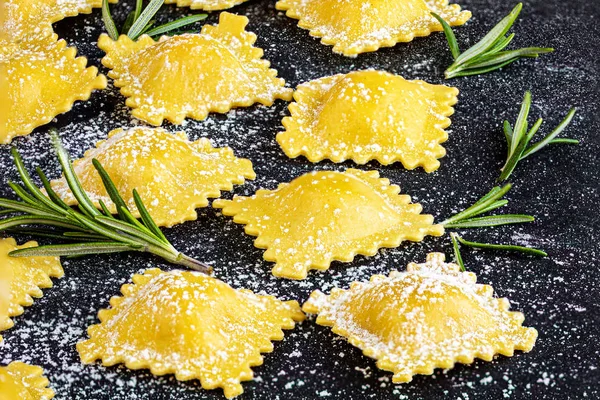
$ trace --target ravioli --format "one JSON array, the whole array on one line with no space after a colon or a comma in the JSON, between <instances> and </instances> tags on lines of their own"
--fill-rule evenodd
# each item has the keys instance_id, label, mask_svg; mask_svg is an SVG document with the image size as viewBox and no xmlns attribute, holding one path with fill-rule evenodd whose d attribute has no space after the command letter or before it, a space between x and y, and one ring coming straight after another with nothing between
<instances>
[{"instance_id":1,"label":"ravioli","mask_svg":"<svg viewBox=\"0 0 600 400\"><path fill-rule=\"evenodd\" d=\"M87 101L94 89L104 89L107 84L106 77L98 74L97 67L86 67L88 59L76 56L77 49L67 47L67 43L53 34L42 39L7 44L0 47L0 144L8 144L15 136L28 135L35 128L48 123L59 114L69 111L77 100Z\"/></svg>"},{"instance_id":2,"label":"ravioli","mask_svg":"<svg viewBox=\"0 0 600 400\"><path fill-rule=\"evenodd\" d=\"M41 37L53 34L52 24L67 17L75 16L82 13L87 14L91 13L93 7L101 7L103 0L5 0L0 3L0 40L15 41L19 41L25 38L33 37Z\"/></svg>"},{"instance_id":3,"label":"ravioli","mask_svg":"<svg viewBox=\"0 0 600 400\"><path fill-rule=\"evenodd\" d=\"M7 308L7 313L0 314L0 332L11 328L14 324L10 317L19 316L24 312L23 306L31 306L33 303L33 296L38 298L43 296L42 288L51 288L53 285L51 278L60 278L65 275L58 257L11 257L8 255L11 251L23 248L33 247L37 246L37 242L29 242L19 247L13 238L7 238L5 239L0 239L0 272L5 279L5 285L10 279L10 295Z\"/></svg>"},{"instance_id":4,"label":"ravioli","mask_svg":"<svg viewBox=\"0 0 600 400\"><path fill-rule=\"evenodd\" d=\"M208 198L220 197L222 190L233 190L233 184L241 184L256 177L250 160L237 158L230 148L214 148L208 139L204 138L194 142L190 142L185 132L170 133L161 128L136 127L128 130L120 129L111 131L107 140L98 142L96 148L86 152L84 157L74 162L74 169L90 199L99 207L101 199L112 213L117 211L103 185L100 177L93 165L92 160L97 159L108 173L134 216L139 217L132 194L136 188L148 211L158 225L168 227L197 218L196 208L208 206ZM77 204L63 176L60 180L52 181L52 187L69 206Z\"/></svg>"},{"instance_id":5,"label":"ravioli","mask_svg":"<svg viewBox=\"0 0 600 400\"><path fill-rule=\"evenodd\" d=\"M452 107L457 101L458 89L441 85L432 85L422 81L408 81L397 75L373 70L366 70L322 78L300 85L294 94L295 103L289 105L291 117L285 117L282 122L286 130L277 135L277 140L286 154L292 158L302 155L312 162L329 159L335 162L341 162L350 159L359 164L363 164L375 159L384 165L400 161L408 170L421 166L428 172L436 170L440 165L438 158L445 156L445 150L440 144L447 140L448 135L444 129L450 125L449 117L454 111Z\"/></svg>"},{"instance_id":6,"label":"ravioli","mask_svg":"<svg viewBox=\"0 0 600 400\"><path fill-rule=\"evenodd\" d=\"M195 272L183 271L162 272L158 269L149 269L142 275L133 275L133 285L124 285L121 290L124 297L113 297L110 302L111 309L101 310L98 315L101 323L88 328L90 339L76 344L83 363L91 363L99 358L106 367L123 362L128 369L149 368L153 375L175 374L177 380L199 379L204 389L223 388L226 397L231 398L243 393L241 382L252 379L253 373L250 367L260 365L264 362L261 353L271 352L273 348L272 340L282 340L284 336L282 329L293 329L296 321L302 321L305 317L296 301L282 302L271 296L257 295L248 290L236 290L220 280Z\"/></svg>"},{"instance_id":7,"label":"ravioli","mask_svg":"<svg viewBox=\"0 0 600 400\"><path fill-rule=\"evenodd\" d=\"M258 102L269 107L277 99L291 100L292 90L284 87L284 80L276 77L277 71L269 69L270 63L262 58L263 50L253 46L257 36L244 30L249 20L245 17L223 12L220 16L219 24L215 26L205 25L200 34L185 34L172 37L163 37L157 42L147 35L141 37L135 42L123 35L115 42L103 33L98 42L99 47L107 53L101 62L110 69L109 76L115 79L115 86L120 87L133 116L152 125L161 125L164 119L178 125L187 117L199 120L205 119L210 112L226 113L234 107L246 107Z\"/></svg>"},{"instance_id":8,"label":"ravioli","mask_svg":"<svg viewBox=\"0 0 600 400\"><path fill-rule=\"evenodd\" d=\"M179 7L189 7L194 10L201 9L199 10L211 11L228 9L243 3L248 0L166 0L164 4L175 4Z\"/></svg>"},{"instance_id":9,"label":"ravioli","mask_svg":"<svg viewBox=\"0 0 600 400\"><path fill-rule=\"evenodd\" d=\"M54 393L52 389L48 388L49 383L48 379L43 376L43 368L36 366L31 366L21 362L13 362L5 367L0 367L0 400L48 400L54 398Z\"/></svg>"},{"instance_id":10,"label":"ravioli","mask_svg":"<svg viewBox=\"0 0 600 400\"><path fill-rule=\"evenodd\" d=\"M391 47L400 42L408 42L419 36L426 36L435 31L442 31L442 25L431 15L431 11L437 13L452 26L462 25L471 17L471 13L460 9L456 4L449 5L447 0L279 0L276 4L276 9L286 11L286 16L299 20L299 26L310 31L311 36L321 38L321 42L326 45L333 45L333 51L353 58L361 53L375 51L382 47Z\"/></svg>"},{"instance_id":11,"label":"ravioli","mask_svg":"<svg viewBox=\"0 0 600 400\"><path fill-rule=\"evenodd\" d=\"M451 369L456 362L471 364L476 357L490 362L496 354L513 357L514 350L531 351L537 338L537 331L533 328L523 327L524 315L519 312L509 312L509 300L502 298L494 298L492 286L476 284L476 277L473 273L461 272L457 264L444 264L444 255L440 253L430 253L425 264L409 264L406 272L393 271L388 276L374 275L369 282L354 282L348 290L334 288L328 296L316 290L302 308L305 312L318 315L317 324L332 327L333 332L347 338L351 344L363 350L365 355L377 360L377 366L384 370L393 372L393 383L410 382L415 374L432 374L435 368Z\"/></svg>"},{"instance_id":12,"label":"ravioli","mask_svg":"<svg viewBox=\"0 0 600 400\"><path fill-rule=\"evenodd\" d=\"M356 254L372 256L382 247L398 247L402 241L421 241L427 235L441 236L444 231L442 225L433 225L433 216L420 214L422 210L421 204L411 204L409 195L398 195L400 188L385 179L380 179L377 171L364 171L349 169L344 172L324 171L307 173L289 183L280 184L276 190L260 190L252 197L236 197L232 200L214 200L213 207L221 208L224 215L234 217L234 222L245 225L245 233L257 237L254 243L256 247L267 249L263 259L277 263L271 271L275 276L293 279L306 279L309 269L327 270L333 260L351 262Z\"/></svg>"}]
</instances>

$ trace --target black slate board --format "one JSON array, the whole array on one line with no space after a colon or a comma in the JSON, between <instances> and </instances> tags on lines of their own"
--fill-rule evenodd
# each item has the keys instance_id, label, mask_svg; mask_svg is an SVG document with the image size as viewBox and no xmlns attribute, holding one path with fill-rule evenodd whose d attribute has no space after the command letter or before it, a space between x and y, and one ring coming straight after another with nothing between
<instances>
[{"instance_id":1,"label":"black slate board","mask_svg":"<svg viewBox=\"0 0 600 400\"><path fill-rule=\"evenodd\" d=\"M600 152L599 83L600 2L581 0L525 0L524 13L515 27L515 46L542 45L555 47L558 52L542 58L520 62L500 72L447 82L461 91L441 168L433 174L372 163L360 168L376 169L423 204L424 210L440 219L472 202L493 186L506 151L500 124L503 119L515 120L524 91L531 88L535 100L531 118L545 117L544 133L558 123L573 104L580 109L567 135L582 140L580 147L551 147L521 163L512 180L514 186L506 212L525 212L538 216L534 224L463 233L466 238L495 242L516 242L549 250L550 258L534 259L512 254L463 252L469 269L478 274L480 282L493 284L499 296L509 296L513 308L526 313L526 325L539 329L538 343L531 353L474 364L415 378L410 384L392 385L391 374L378 370L373 361L310 319L288 334L265 359L265 365L255 368L256 381L244 383L245 393L240 399L502 399L600 399L600 280L598 270L600 229L598 156ZM6 341L0 346L0 363L20 360L43 366L59 399L221 399L222 391L203 391L196 382L179 383L172 377L157 378L145 371L131 371L121 367L81 366L74 344L86 337L85 328L96 321L96 313L132 274L151 265L172 268L147 255L117 255L64 261L66 276L15 320L15 328L3 333ZM307 281L298 282L278 280L269 275L270 267L241 227L209 207L199 211L199 219L168 230L167 235L183 250L214 265L218 277L233 285L303 302L314 288L329 290L333 284L345 287L352 281L405 266L410 261L422 262L429 251L452 252L448 238L429 238L419 244L407 244L369 258L359 257L351 264L335 263L327 273L312 273ZM250 17L250 29L258 34L258 45L290 86L327 75L372 67L435 83L443 83L442 70L452 61L442 33L352 59L336 55L274 8L274 1L252 0L232 11ZM304 159L289 160L273 139L287 110L283 101L270 108L260 106L237 110L227 115L213 115L203 122L190 121L183 127L193 139L206 136L254 162L258 180L236 188L233 193L248 195L260 187L272 188L309 170L354 167L352 163L337 165L327 162L312 165ZM89 102L75 104L74 110L30 135L14 141L30 168L39 165L53 177L59 173L45 133L50 126L57 127L72 156L79 157L112 129L133 124L119 92L112 88L94 94ZM65 20L54 25L57 33L97 66L102 55L94 42L103 29L98 9L93 14ZM460 4L474 13L472 21L455 31L463 48L473 43L513 8L513 4L491 0L463 0ZM1 196L10 196L4 183L17 177L9 156L9 146L0 146ZM166 20L190 11L168 6L161 18ZM216 13L206 23L216 23Z\"/></svg>"}]
</instances>

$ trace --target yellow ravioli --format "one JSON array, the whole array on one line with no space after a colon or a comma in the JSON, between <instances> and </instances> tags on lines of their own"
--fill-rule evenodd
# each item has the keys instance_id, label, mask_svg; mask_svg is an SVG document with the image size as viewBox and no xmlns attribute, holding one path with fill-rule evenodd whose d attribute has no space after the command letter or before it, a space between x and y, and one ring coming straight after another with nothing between
<instances>
[{"instance_id":1,"label":"yellow ravioli","mask_svg":"<svg viewBox=\"0 0 600 400\"><path fill-rule=\"evenodd\" d=\"M93 7L101 7L103 0L3 0L0 5L0 40L17 41L32 36L41 37L53 34L52 24L65 18L75 16L82 13L87 14L91 13Z\"/></svg>"},{"instance_id":2,"label":"yellow ravioli","mask_svg":"<svg viewBox=\"0 0 600 400\"><path fill-rule=\"evenodd\" d=\"M245 233L257 237L254 243L256 247L267 249L264 255L265 260L276 262L272 272L275 276L293 279L305 279L310 269L327 270L333 260L351 262L357 254L372 256L382 247L398 247L402 241L421 241L427 235L441 236L444 231L442 225L433 225L433 216L420 214L422 210L421 204L411 204L409 195L398 195L400 188L385 179L380 179L377 171L364 171L349 169L344 172L324 171L308 173L288 183L280 184L276 190L260 190L252 197L236 197L232 200L217 200L212 203L214 207L223 209L223 215L234 216L234 222L246 225Z\"/></svg>"},{"instance_id":3,"label":"yellow ravioli","mask_svg":"<svg viewBox=\"0 0 600 400\"><path fill-rule=\"evenodd\" d=\"M374 275L369 282L354 282L348 290L334 288L328 296L316 290L302 308L305 312L318 315L317 324L332 327L333 332L347 338L351 344L363 350L365 355L377 360L377 366L384 370L393 372L393 383L409 382L415 374L432 374L435 368L451 369L456 362L471 364L476 357L490 362L496 354L512 356L515 350L531 351L537 338L537 330L523 327L524 315L519 312L510 312L508 299L493 297L492 286L476 284L476 277L473 273L461 272L457 264L444 264L444 255L440 253L430 253L425 264L409 264L406 272L392 271L389 276Z\"/></svg>"},{"instance_id":4,"label":"yellow ravioli","mask_svg":"<svg viewBox=\"0 0 600 400\"><path fill-rule=\"evenodd\" d=\"M119 129L111 131L107 140L97 143L96 148L87 151L84 157L74 162L75 171L90 199L100 208L99 201L103 201L113 213L117 211L103 185L100 177L92 163L94 158L100 162L115 184L121 195L134 215L139 218L132 193L136 188L148 211L158 225L168 227L197 218L196 208L207 207L209 198L219 197L222 190L233 190L233 184L241 184L256 177L250 160L235 157L233 151L228 147L214 148L208 139L203 138L195 142L190 142L185 132L170 133L161 128L136 127L128 130ZM52 182L53 189L70 205L77 204L64 178Z\"/></svg>"},{"instance_id":5,"label":"yellow ravioli","mask_svg":"<svg viewBox=\"0 0 600 400\"><path fill-rule=\"evenodd\" d=\"M409 170L421 166L428 172L436 170L440 165L438 158L445 156L445 150L440 144L447 140L445 129L451 124L449 117L454 111L452 107L457 101L458 89L441 85L432 85L422 81L408 81L399 76L379 71L368 70L322 78L300 85L294 94L295 103L290 104L291 117L284 118L282 122L287 131L277 134L277 140L286 154L292 158L302 155L312 162L329 159L337 163L350 159L361 165L375 159L385 166L399 161Z\"/></svg>"},{"instance_id":6,"label":"yellow ravioli","mask_svg":"<svg viewBox=\"0 0 600 400\"><path fill-rule=\"evenodd\" d=\"M53 398L54 394L53 390L47 387L49 383L48 379L43 376L43 370L41 367L28 365L21 362L13 362L5 367L0 367L0 400L48 400Z\"/></svg>"},{"instance_id":7,"label":"yellow ravioli","mask_svg":"<svg viewBox=\"0 0 600 400\"><path fill-rule=\"evenodd\" d=\"M438 14L452 26L463 25L471 16L470 12L461 10L457 4L448 5L448 0L279 0L276 5L276 9L286 11L286 16L299 20L299 26L310 31L312 36L321 38L321 42L326 45L333 45L334 52L353 57L361 53L375 51L382 47L390 47L400 42L410 42L414 37L426 36L435 31L442 31L442 25L429 13L434 12Z\"/></svg>"},{"instance_id":8,"label":"yellow ravioli","mask_svg":"<svg viewBox=\"0 0 600 400\"><path fill-rule=\"evenodd\" d=\"M222 10L231 8L235 6L243 3L249 0L166 0L164 4L175 4L179 7L189 7L194 10L203 10L207 11Z\"/></svg>"},{"instance_id":9,"label":"yellow ravioli","mask_svg":"<svg viewBox=\"0 0 600 400\"><path fill-rule=\"evenodd\" d=\"M111 309L101 310L98 315L101 324L91 326L88 330L90 339L76 344L83 363L91 363L99 358L106 367L123 362L128 369L149 368L153 375L175 374L177 380L199 379L204 389L223 388L226 397L231 398L243 393L241 382L252 379L253 373L250 367L261 365L263 361L262 353L272 352L273 348L272 340L282 340L284 336L282 329L293 329L296 321L301 321L305 318L296 301L283 302L271 296L257 295L248 290L236 290L220 280L198 273L181 271L163 272L158 269L149 269L142 275L133 275L133 285L122 285L123 297L113 297L110 302Z\"/></svg>"},{"instance_id":10,"label":"yellow ravioli","mask_svg":"<svg viewBox=\"0 0 600 400\"><path fill-rule=\"evenodd\" d=\"M5 330L11 328L14 324L10 317L19 316L24 312L23 306L32 306L34 297L38 298L43 296L42 288L51 288L53 285L51 277L60 278L65 275L58 257L11 257L8 255L11 251L23 248L33 247L37 246L37 242L29 242L21 246L17 246L16 240L10 238L0 239L0 272L5 279L10 278L10 297L7 308L7 313L0 314L0 332Z\"/></svg>"},{"instance_id":11,"label":"yellow ravioli","mask_svg":"<svg viewBox=\"0 0 600 400\"><path fill-rule=\"evenodd\" d=\"M29 134L37 127L48 123L59 114L69 111L77 100L88 100L94 89L104 89L107 84L106 77L98 74L97 67L86 67L87 59L83 57L76 58L76 49L68 46L64 40L58 40L56 34L41 39L0 45L0 144L7 144L16 136Z\"/></svg>"},{"instance_id":12,"label":"yellow ravioli","mask_svg":"<svg viewBox=\"0 0 600 400\"><path fill-rule=\"evenodd\" d=\"M284 87L284 80L276 77L277 71L269 69L270 63L262 58L263 50L253 46L257 35L244 31L249 19L224 12L220 16L219 24L215 26L205 25L200 34L185 34L172 37L163 37L157 42L147 35L141 37L135 42L123 35L115 42L103 33L97 45L107 53L101 62L110 69L109 76L115 79L115 85L127 99L126 104L131 107L133 116L154 125L159 125L166 119L178 125L187 117L203 121L210 112L226 113L234 107L246 107L258 102L265 105L272 105L275 99L291 100L292 90Z\"/></svg>"}]
</instances>

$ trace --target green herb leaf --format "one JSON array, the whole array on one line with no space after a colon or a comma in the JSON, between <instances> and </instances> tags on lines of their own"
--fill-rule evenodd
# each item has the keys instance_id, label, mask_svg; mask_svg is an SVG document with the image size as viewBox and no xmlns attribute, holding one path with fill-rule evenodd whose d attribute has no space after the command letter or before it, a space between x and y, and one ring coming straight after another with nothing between
<instances>
[{"instance_id":1,"label":"green herb leaf","mask_svg":"<svg viewBox=\"0 0 600 400\"><path fill-rule=\"evenodd\" d=\"M505 36L512 26L522 10L522 3L519 3L513 10L494 27L477 43L463 53L459 55L459 46L451 27L440 17L436 13L431 14L441 23L452 54L455 60L453 64L446 69L445 74L446 79L458 77L484 74L504 67L522 58L534 58L540 55L554 51L552 48L530 47L514 50L504 50L514 39L515 33Z\"/></svg>"},{"instance_id":2,"label":"green herb leaf","mask_svg":"<svg viewBox=\"0 0 600 400\"><path fill-rule=\"evenodd\" d=\"M11 229L6 229L5 232L38 237L48 238L60 240L74 241L72 240L81 241L95 241L93 242L101 241L105 238L98 236L89 235L89 237L82 234L72 237L67 235L68 231L63 233L60 231L52 229L48 229L38 228L34 229L16 228Z\"/></svg>"},{"instance_id":3,"label":"green herb leaf","mask_svg":"<svg viewBox=\"0 0 600 400\"><path fill-rule=\"evenodd\" d=\"M162 241L167 244L169 243L168 239L165 237L163 233L156 224L150 215L142 201L142 200L138 192L134 188L133 195L134 201L139 212L142 220L147 228L157 236Z\"/></svg>"},{"instance_id":4,"label":"green herb leaf","mask_svg":"<svg viewBox=\"0 0 600 400\"><path fill-rule=\"evenodd\" d=\"M143 0L136 0L136 6L134 12L134 16L133 21L134 21L138 20L142 12L143 6Z\"/></svg>"},{"instance_id":5,"label":"green herb leaf","mask_svg":"<svg viewBox=\"0 0 600 400\"><path fill-rule=\"evenodd\" d=\"M123 208L127 210L128 209L126 203L120 195L116 187L110 178L106 170L102 166L98 160L94 158L92 161L94 167L99 174L105 188L119 215L123 219L125 219L125 214L121 211Z\"/></svg>"},{"instance_id":6,"label":"green herb leaf","mask_svg":"<svg viewBox=\"0 0 600 400\"><path fill-rule=\"evenodd\" d=\"M68 244L60 245L51 245L32 247L10 251L9 256L14 257L63 256L81 256L86 255L116 253L130 251L142 251L142 246L137 247L123 244L116 242L91 242L89 243Z\"/></svg>"},{"instance_id":7,"label":"green herb leaf","mask_svg":"<svg viewBox=\"0 0 600 400\"><path fill-rule=\"evenodd\" d=\"M435 17L442 26L444 32L448 42L452 55L455 60L459 57L460 51L455 35L452 29L448 23L441 17L437 13L432 12L431 14Z\"/></svg>"},{"instance_id":8,"label":"green herb leaf","mask_svg":"<svg viewBox=\"0 0 600 400\"><path fill-rule=\"evenodd\" d=\"M503 63L496 65L480 68L470 68L470 69L454 71L450 72L446 71L445 74L445 78L448 79L459 77L465 77L469 76L482 75L499 69L512 63L515 60L510 60Z\"/></svg>"},{"instance_id":9,"label":"green herb leaf","mask_svg":"<svg viewBox=\"0 0 600 400\"><path fill-rule=\"evenodd\" d=\"M65 178L72 193L78 202L79 204L79 208L88 216L92 217L100 214L82 187L70 161L68 154L62 145L55 130L50 132L50 136Z\"/></svg>"},{"instance_id":10,"label":"green herb leaf","mask_svg":"<svg viewBox=\"0 0 600 400\"><path fill-rule=\"evenodd\" d=\"M532 222L536 219L532 216L520 214L505 214L501 215L497 215L473 218L462 220L459 222L444 225L447 228L461 229L470 228L475 228L490 227L531 222Z\"/></svg>"},{"instance_id":11,"label":"green herb leaf","mask_svg":"<svg viewBox=\"0 0 600 400\"><path fill-rule=\"evenodd\" d=\"M8 185L18 197L28 204L36 206L38 205L38 200L37 200L32 196L20 185L9 181ZM47 207L43 204L38 207L48 210L48 207Z\"/></svg>"},{"instance_id":12,"label":"green herb leaf","mask_svg":"<svg viewBox=\"0 0 600 400\"><path fill-rule=\"evenodd\" d=\"M491 66L500 65L507 65L521 58L537 58L541 54L549 53L555 50L551 48L535 48L524 48L516 50L498 52L487 56L481 59L474 60L464 63L465 67L481 68Z\"/></svg>"},{"instance_id":13,"label":"green herb leaf","mask_svg":"<svg viewBox=\"0 0 600 400\"><path fill-rule=\"evenodd\" d=\"M46 193L53 203L57 205L61 209L68 210L69 206L60 198L52 188L49 180L47 177L39 167L36 167L36 172L38 176L42 182L44 189Z\"/></svg>"},{"instance_id":14,"label":"green herb leaf","mask_svg":"<svg viewBox=\"0 0 600 400\"><path fill-rule=\"evenodd\" d=\"M134 10L129 13L122 27L121 32L133 40L137 40L141 35L146 34L153 36L163 35L207 18L207 14L201 14L184 17L157 27L153 28L155 21L153 19L164 3L164 0L150 0L149 4L144 8L143 5L143 0L136 0L136 6ZM109 36L114 40L118 40L118 31L114 21L111 16L109 7L108 0L103 0L102 8L103 14L103 18Z\"/></svg>"},{"instance_id":15,"label":"green herb leaf","mask_svg":"<svg viewBox=\"0 0 600 400\"><path fill-rule=\"evenodd\" d=\"M39 207L30 205L22 202L5 199L0 199L0 207L4 208L13 212L19 212L23 213L36 214L42 216L53 217L57 217L56 213L51 212L47 212L44 208Z\"/></svg>"},{"instance_id":16,"label":"green herb leaf","mask_svg":"<svg viewBox=\"0 0 600 400\"><path fill-rule=\"evenodd\" d=\"M106 28L108 34L111 39L116 41L119 37L119 33L114 21L112 17L110 12L110 8L108 0L102 0L102 18Z\"/></svg>"},{"instance_id":17,"label":"green herb leaf","mask_svg":"<svg viewBox=\"0 0 600 400\"><path fill-rule=\"evenodd\" d=\"M507 141L507 143L511 143L512 142L512 138L513 132L512 127L508 121L506 119L503 123L503 130L505 134L505 137Z\"/></svg>"},{"instance_id":18,"label":"green herb leaf","mask_svg":"<svg viewBox=\"0 0 600 400\"><path fill-rule=\"evenodd\" d=\"M207 18L207 14L199 14L186 17L170 22L147 31L144 33L150 36L155 36L162 35L181 28L188 25L193 24L199 21L203 20Z\"/></svg>"},{"instance_id":19,"label":"green herb leaf","mask_svg":"<svg viewBox=\"0 0 600 400\"><path fill-rule=\"evenodd\" d=\"M16 167L22 182L25 188L29 193L24 190L23 197L26 197L30 200L28 201L31 205L31 201L36 202L40 208L44 208L55 211L58 213L62 212L61 208L57 206L41 192L35 184L26 169L22 159L16 148L12 148L11 153ZM13 186L10 187L19 195L20 191Z\"/></svg>"},{"instance_id":20,"label":"green herb leaf","mask_svg":"<svg viewBox=\"0 0 600 400\"><path fill-rule=\"evenodd\" d=\"M541 141L533 145L529 148L523 152L521 159L528 157L530 155L535 153L540 150L555 139L571 122L576 112L576 108L572 108L565 118L552 132ZM562 143L572 144L580 142L573 140L563 141ZM554 143L561 143L560 141L558 142L555 141Z\"/></svg>"},{"instance_id":21,"label":"green herb leaf","mask_svg":"<svg viewBox=\"0 0 600 400\"><path fill-rule=\"evenodd\" d=\"M479 217L478 216L501 207L508 204L508 200L501 199L511 188L512 184L507 184L502 187L495 187L475 203L471 206L464 210L447 219L441 223L445 227L451 229L491 227L503 225L529 222L534 221L534 217L528 215L518 214L508 214Z\"/></svg>"},{"instance_id":22,"label":"green herb leaf","mask_svg":"<svg viewBox=\"0 0 600 400\"><path fill-rule=\"evenodd\" d=\"M514 171L520 161L542 149L549 144L577 144L580 142L574 139L556 138L571 122L576 112L575 108L571 109L564 119L553 131L540 141L528 147L530 142L539 130L543 122L543 118L539 118L530 130L527 122L531 105L531 93L527 91L524 98L519 115L515 124L514 133L506 120L503 126L508 149L506 162L502 168L498 181L501 182L507 180Z\"/></svg>"},{"instance_id":23,"label":"green herb leaf","mask_svg":"<svg viewBox=\"0 0 600 400\"><path fill-rule=\"evenodd\" d=\"M131 11L128 15L121 29L121 33L123 34L127 34L126 33L131 27L136 18L135 15L135 11Z\"/></svg>"},{"instance_id":24,"label":"green herb leaf","mask_svg":"<svg viewBox=\"0 0 600 400\"><path fill-rule=\"evenodd\" d=\"M498 40L490 50L490 53L493 53L498 52L502 50L508 46L512 41L516 35L513 33L508 36L507 36L502 39Z\"/></svg>"},{"instance_id":25,"label":"green herb leaf","mask_svg":"<svg viewBox=\"0 0 600 400\"><path fill-rule=\"evenodd\" d=\"M458 234L454 233L451 233L450 236L452 241L455 259L455 261L463 272L466 271L466 270L459 247L459 244L457 240Z\"/></svg>"},{"instance_id":26,"label":"green herb leaf","mask_svg":"<svg viewBox=\"0 0 600 400\"><path fill-rule=\"evenodd\" d=\"M147 7L143 10L139 16L135 21L127 33L127 36L133 40L137 40L151 19L153 18L164 3L164 0L151 0Z\"/></svg>"},{"instance_id":27,"label":"green herb leaf","mask_svg":"<svg viewBox=\"0 0 600 400\"><path fill-rule=\"evenodd\" d=\"M70 222L61 217L60 218L54 217L46 217L35 214L25 215L12 217L10 218L0 219L0 231L4 231L13 227L33 225L40 225L51 226L71 230L78 230L82 229L82 226L78 224Z\"/></svg>"},{"instance_id":28,"label":"green herb leaf","mask_svg":"<svg viewBox=\"0 0 600 400\"><path fill-rule=\"evenodd\" d=\"M563 138L556 138L558 139L554 139L547 144L570 144L575 145L580 143L580 141L575 139Z\"/></svg>"},{"instance_id":29,"label":"green herb leaf","mask_svg":"<svg viewBox=\"0 0 600 400\"><path fill-rule=\"evenodd\" d=\"M548 254L544 251L538 249L515 245L494 244L482 243L468 241L464 239L456 234L454 234L453 241L458 240L462 244L470 247L482 249L496 250L509 251L519 252L531 255L538 256L546 257Z\"/></svg>"},{"instance_id":30,"label":"green herb leaf","mask_svg":"<svg viewBox=\"0 0 600 400\"><path fill-rule=\"evenodd\" d=\"M98 201L102 212L95 207L82 187L66 152L54 131L51 137L68 186L79 203L79 211L68 206L53 190L47 178L40 169L36 170L48 195L44 195L32 181L17 150L13 149L14 161L24 186L8 183L23 201L18 201L0 198L0 215L24 214L0 219L0 231L16 231L42 237L80 242L71 244L43 246L15 251L10 255L19 256L29 256L48 255L74 257L90 254L112 253L126 251L144 251L157 255L172 263L182 265L209 274L213 268L179 252L171 245L150 216L136 191L133 194L136 205L142 217L143 224L133 217L108 174L96 159L93 163L101 177L104 186L112 201L119 206L118 218L112 215L103 201ZM50 230L39 226L54 227ZM33 226L33 229L23 229L27 226Z\"/></svg>"},{"instance_id":31,"label":"green herb leaf","mask_svg":"<svg viewBox=\"0 0 600 400\"><path fill-rule=\"evenodd\" d=\"M522 9L523 5L522 3L518 3L509 14L504 18L487 34L478 42L459 56L456 61L456 64L460 64L480 55L485 53L496 45L500 41L504 40L504 36L510 29L518 17Z\"/></svg>"}]
</instances>

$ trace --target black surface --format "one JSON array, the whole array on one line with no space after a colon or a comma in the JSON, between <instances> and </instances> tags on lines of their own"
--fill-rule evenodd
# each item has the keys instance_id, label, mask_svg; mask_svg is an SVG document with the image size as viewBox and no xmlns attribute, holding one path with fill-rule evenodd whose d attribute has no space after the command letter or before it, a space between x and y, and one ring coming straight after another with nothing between
<instances>
[{"instance_id":1,"label":"black surface","mask_svg":"<svg viewBox=\"0 0 600 400\"><path fill-rule=\"evenodd\" d=\"M245 393L240 399L480 399L599 399L600 283L598 263L600 233L598 156L600 152L599 85L600 2L592 0L528 0L516 28L515 46L542 45L558 49L553 55L517 63L501 72L448 81L462 90L446 146L448 154L437 172L405 171L399 164L386 167L373 163L360 168L377 169L440 219L473 201L492 187L505 155L501 120L515 120L524 91L531 88L534 100L531 118L545 117L544 133L557 124L573 104L580 109L567 134L582 141L578 147L550 147L521 163L511 180L515 185L505 212L525 212L538 216L535 224L465 232L465 238L518 243L545 248L551 257L539 260L511 254L463 252L468 268L478 274L480 282L492 284L499 295L510 298L513 308L525 312L527 325L539 329L539 339L532 352L437 372L432 376L417 376L411 384L391 385L391 374L376 369L375 363L325 328L309 320L292 330L255 371L256 381L244 383ZM131 371L121 367L81 366L74 344L86 338L85 328L96 321L96 313L133 273L150 266L170 267L149 256L128 255L85 258L64 263L66 276L15 320L15 328L4 333L5 341L0 348L0 362L23 360L43 366L59 399L223 399L222 391L203 391L196 382L179 383L171 377L157 378L145 371ZM429 251L452 252L448 238L427 238L422 244L407 244L369 258L359 257L351 264L335 263L327 273L312 272L305 282L278 280L269 275L272 264L262 261L262 250L255 249L241 227L210 208L199 210L199 219L167 231L178 247L216 266L216 275L236 287L244 287L303 302L314 288L329 290L333 283L345 287L352 281L405 266L410 261L422 262ZM374 67L434 83L443 83L442 70L452 61L442 33L352 59L336 55L274 8L274 1L250 1L232 11L250 16L250 29L258 34L258 45L290 86L327 75ZM269 109L261 106L238 110L227 115L213 115L204 122L188 122L184 128L193 139L206 135L219 145L230 145L238 155L252 159L259 179L235 188L234 193L248 195L260 187L272 188L311 169L351 167L324 162L314 165L303 159L289 160L273 140L288 106L281 101ZM108 91L94 93L89 102L76 104L74 110L28 136L14 141L30 167L40 165L52 176L59 174L45 132L55 125L73 156L80 156L112 128L132 126L123 98L112 86ZM473 20L455 31L463 48L475 41L513 8L514 3L491 0L463 0L460 4L473 12ZM55 25L57 32L97 66L102 53L93 43L102 30L98 9L93 15L70 18ZM4 184L17 176L9 161L9 146L0 146L1 196L9 195ZM190 11L166 6L163 18ZM217 16L213 13L207 23L215 23Z\"/></svg>"}]
</instances>

